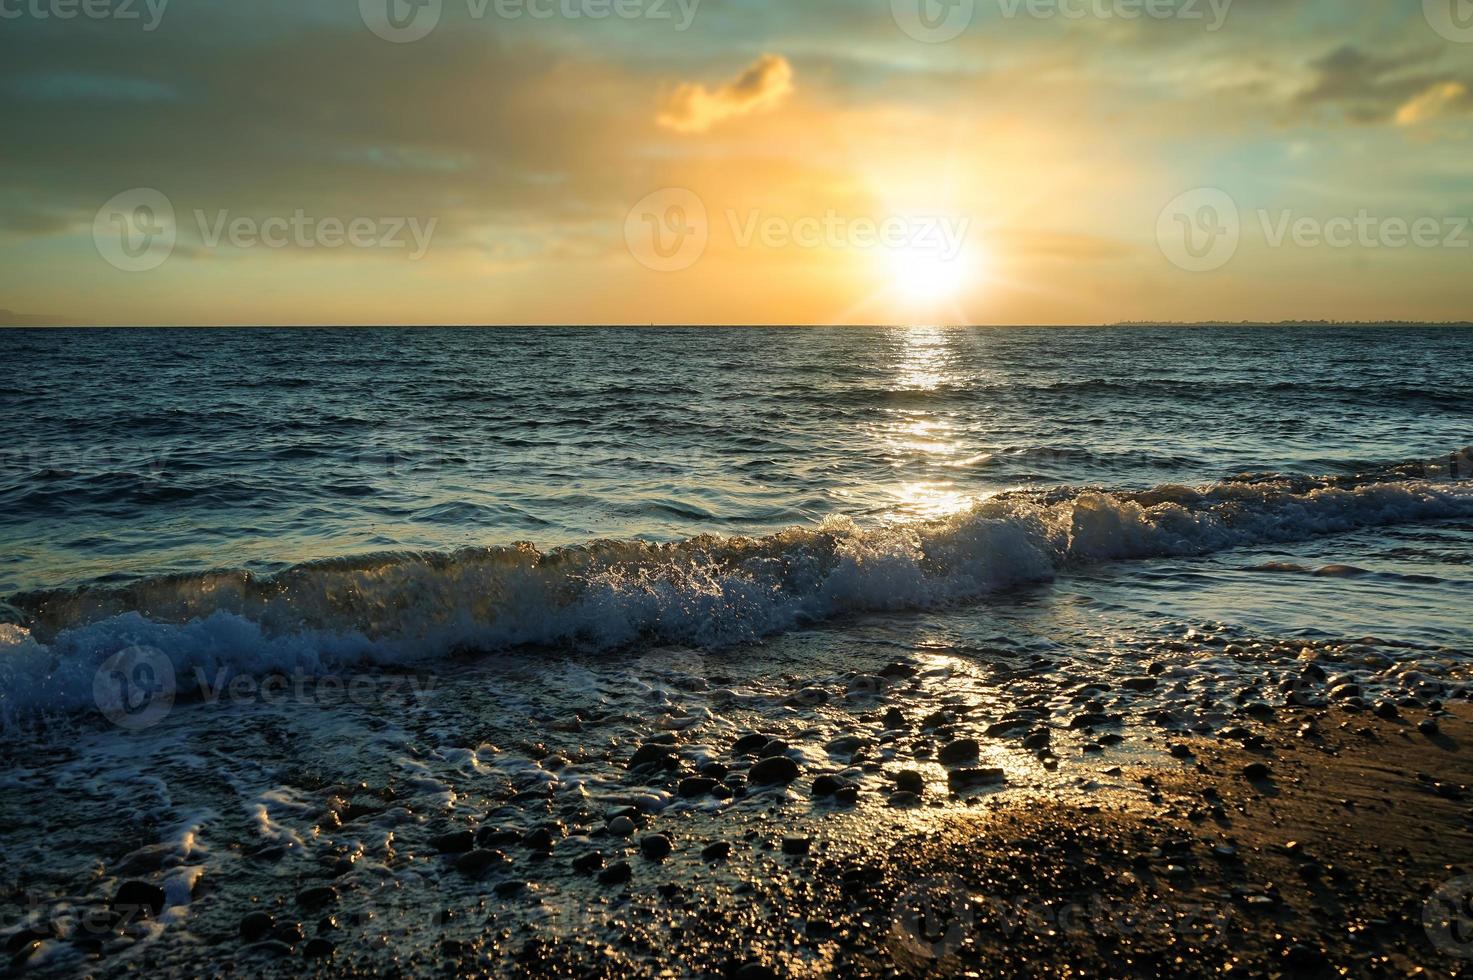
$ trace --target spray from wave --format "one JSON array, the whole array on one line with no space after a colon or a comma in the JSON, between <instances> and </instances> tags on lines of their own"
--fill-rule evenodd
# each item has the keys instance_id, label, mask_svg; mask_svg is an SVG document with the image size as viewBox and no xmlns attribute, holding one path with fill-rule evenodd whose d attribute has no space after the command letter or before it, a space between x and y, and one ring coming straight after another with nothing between
<instances>
[{"instance_id":1,"label":"spray from wave","mask_svg":"<svg viewBox=\"0 0 1473 980\"><path fill-rule=\"evenodd\" d=\"M1473 516L1473 454L1468 449L1430 464L1410 463L1355 477L1247 477L1206 487L1164 486L1141 492L1070 490L1002 494L942 520L865 529L842 517L760 538L699 537L671 544L607 541L543 552L528 545L437 553L402 553L309 563L266 578L235 571L149 579L131 585L15 595L0 627L0 727L32 716L93 710L93 678L102 662L128 647L147 645L168 658L177 672L326 671L352 664L408 664L454 652L495 650L530 644L614 649L644 644L731 645L850 613L932 607L1048 579L1075 565L1142 558L1200 555L1244 545L1302 540L1314 536L1390 524Z\"/></svg>"}]
</instances>

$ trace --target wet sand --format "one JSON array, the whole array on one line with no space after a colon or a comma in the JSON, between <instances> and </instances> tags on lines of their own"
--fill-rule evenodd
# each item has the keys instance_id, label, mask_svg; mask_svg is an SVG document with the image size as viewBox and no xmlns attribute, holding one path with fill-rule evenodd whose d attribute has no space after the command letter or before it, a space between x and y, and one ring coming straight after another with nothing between
<instances>
[{"instance_id":1,"label":"wet sand","mask_svg":"<svg viewBox=\"0 0 1473 980\"><path fill-rule=\"evenodd\" d=\"M1346 976L1466 975L1473 966L1473 877L1472 816L1466 785L1473 780L1473 713L1460 706L1438 717L1435 735L1419 730L1425 711L1393 719L1341 709L1287 709L1271 724L1254 724L1246 739L1158 737L1164 759L1123 764L1117 778L1095 781L1096 803L1077 804L1005 793L868 854L854 838L809 844L811 855L769 861L784 871L752 882L745 905L707 904L700 885L670 884L653 918L631 913L622 944L528 944L501 965L523 975L656 973L653 961L676 974L744 977L937 975Z\"/></svg>"}]
</instances>

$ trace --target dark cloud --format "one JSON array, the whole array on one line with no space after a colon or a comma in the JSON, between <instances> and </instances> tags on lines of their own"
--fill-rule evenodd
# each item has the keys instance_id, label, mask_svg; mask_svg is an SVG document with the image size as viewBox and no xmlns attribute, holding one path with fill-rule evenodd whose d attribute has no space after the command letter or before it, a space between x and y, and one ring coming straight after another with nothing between
<instances>
[{"instance_id":1,"label":"dark cloud","mask_svg":"<svg viewBox=\"0 0 1473 980\"><path fill-rule=\"evenodd\" d=\"M1382 123L1400 119L1404 122L1424 120L1409 117L1408 107L1424 106L1430 111L1453 113L1473 113L1473 99L1468 99L1469 80L1453 72L1437 69L1434 64L1442 53L1435 49L1378 55L1347 44L1310 63L1312 82L1296 96L1295 102L1302 109L1331 109L1358 123Z\"/></svg>"}]
</instances>

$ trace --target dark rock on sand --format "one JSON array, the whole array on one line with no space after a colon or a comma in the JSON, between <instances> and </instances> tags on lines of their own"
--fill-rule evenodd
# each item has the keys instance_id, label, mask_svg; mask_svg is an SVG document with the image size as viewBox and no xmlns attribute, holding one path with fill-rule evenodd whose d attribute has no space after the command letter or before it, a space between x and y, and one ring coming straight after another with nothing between
<instances>
[{"instance_id":1,"label":"dark rock on sand","mask_svg":"<svg viewBox=\"0 0 1473 980\"><path fill-rule=\"evenodd\" d=\"M478 849L463 855L456 860L455 866L458 871L473 877L482 877L494 871L509 868L513 862L506 854L498 850Z\"/></svg>"},{"instance_id":2,"label":"dark rock on sand","mask_svg":"<svg viewBox=\"0 0 1473 980\"><path fill-rule=\"evenodd\" d=\"M649 835L641 839L640 844L641 850L646 858L655 861L661 861L670 855L673 849L673 843L668 835L662 833Z\"/></svg>"},{"instance_id":3,"label":"dark rock on sand","mask_svg":"<svg viewBox=\"0 0 1473 980\"><path fill-rule=\"evenodd\" d=\"M1244 766L1243 771L1243 775L1248 779L1254 781L1264 781L1269 779L1272 774L1271 768L1266 763L1260 762L1253 762Z\"/></svg>"},{"instance_id":4,"label":"dark rock on sand","mask_svg":"<svg viewBox=\"0 0 1473 980\"><path fill-rule=\"evenodd\" d=\"M669 745L653 744L648 743L643 745L632 755L628 764L629 770L644 767L663 769L674 766L676 761L673 749Z\"/></svg>"},{"instance_id":5,"label":"dark rock on sand","mask_svg":"<svg viewBox=\"0 0 1473 980\"><path fill-rule=\"evenodd\" d=\"M794 836L783 837L781 848L784 854L791 855L800 855L808 853L812 843L811 838Z\"/></svg>"},{"instance_id":6,"label":"dark rock on sand","mask_svg":"<svg viewBox=\"0 0 1473 980\"><path fill-rule=\"evenodd\" d=\"M491 827L482 827L475 834L475 846L482 848L496 848L517 843L521 840L522 835L520 831Z\"/></svg>"},{"instance_id":7,"label":"dark rock on sand","mask_svg":"<svg viewBox=\"0 0 1473 980\"><path fill-rule=\"evenodd\" d=\"M918 795L924 793L925 783L924 777L919 771L913 770L903 770L895 775L895 783L898 790Z\"/></svg>"},{"instance_id":8,"label":"dark rock on sand","mask_svg":"<svg viewBox=\"0 0 1473 980\"><path fill-rule=\"evenodd\" d=\"M1158 679L1153 676L1127 678L1121 682L1121 686L1126 689L1139 692L1144 692L1154 690L1158 685Z\"/></svg>"},{"instance_id":9,"label":"dark rock on sand","mask_svg":"<svg viewBox=\"0 0 1473 980\"><path fill-rule=\"evenodd\" d=\"M717 779L704 776L695 776L681 779L678 785L677 792L683 798L696 798L708 795L719 784Z\"/></svg>"},{"instance_id":10,"label":"dark rock on sand","mask_svg":"<svg viewBox=\"0 0 1473 980\"><path fill-rule=\"evenodd\" d=\"M305 940L305 931L300 923L293 921L280 924L271 933L273 940L289 945L295 945Z\"/></svg>"},{"instance_id":11,"label":"dark rock on sand","mask_svg":"<svg viewBox=\"0 0 1473 980\"><path fill-rule=\"evenodd\" d=\"M296 897L297 903L302 907L308 909L319 909L337 900L338 894L335 888L331 886L314 886L302 890Z\"/></svg>"},{"instance_id":12,"label":"dark rock on sand","mask_svg":"<svg viewBox=\"0 0 1473 980\"><path fill-rule=\"evenodd\" d=\"M550 853L555 845L554 834L547 827L542 827L529 832L521 841L522 845L530 850L543 853Z\"/></svg>"},{"instance_id":13,"label":"dark rock on sand","mask_svg":"<svg viewBox=\"0 0 1473 980\"><path fill-rule=\"evenodd\" d=\"M1418 723L1418 730L1423 734L1429 736L1437 735L1439 732L1439 726L1437 720L1432 718L1427 718Z\"/></svg>"},{"instance_id":14,"label":"dark rock on sand","mask_svg":"<svg viewBox=\"0 0 1473 980\"><path fill-rule=\"evenodd\" d=\"M755 763L748 772L749 782L766 785L791 783L798 778L799 768L797 763L783 755L765 757Z\"/></svg>"},{"instance_id":15,"label":"dark rock on sand","mask_svg":"<svg viewBox=\"0 0 1473 980\"><path fill-rule=\"evenodd\" d=\"M144 881L129 880L120 885L112 902L112 909L117 910L135 910L144 914L158 915L164 907L166 896L162 888Z\"/></svg>"},{"instance_id":16,"label":"dark rock on sand","mask_svg":"<svg viewBox=\"0 0 1473 980\"><path fill-rule=\"evenodd\" d=\"M440 854L459 854L472 850L476 842L475 834L468 830L437 835L431 838L430 842Z\"/></svg>"},{"instance_id":17,"label":"dark rock on sand","mask_svg":"<svg viewBox=\"0 0 1473 980\"><path fill-rule=\"evenodd\" d=\"M921 805L921 798L917 793L904 790L899 790L892 794L888 800L888 805L897 808L912 808Z\"/></svg>"},{"instance_id":18,"label":"dark rock on sand","mask_svg":"<svg viewBox=\"0 0 1473 980\"><path fill-rule=\"evenodd\" d=\"M737 755L747 754L755 751L766 745L772 738L767 735L754 733L740 737L732 744L732 752Z\"/></svg>"},{"instance_id":19,"label":"dark rock on sand","mask_svg":"<svg viewBox=\"0 0 1473 980\"><path fill-rule=\"evenodd\" d=\"M632 869L627 862L621 861L607 867L598 874L598 881L604 885L613 885L628 882L632 876Z\"/></svg>"},{"instance_id":20,"label":"dark rock on sand","mask_svg":"<svg viewBox=\"0 0 1473 980\"><path fill-rule=\"evenodd\" d=\"M851 734L838 737L827 743L825 747L827 752L836 755L851 756L869 744L869 740L861 736Z\"/></svg>"},{"instance_id":21,"label":"dark rock on sand","mask_svg":"<svg viewBox=\"0 0 1473 980\"><path fill-rule=\"evenodd\" d=\"M333 956L335 952L335 945L330 941L321 937L315 937L307 942L303 949L303 955L308 958L325 958Z\"/></svg>"},{"instance_id":22,"label":"dark rock on sand","mask_svg":"<svg viewBox=\"0 0 1473 980\"><path fill-rule=\"evenodd\" d=\"M814 797L828 797L832 795L845 785L843 780L833 774L824 774L814 778L812 789Z\"/></svg>"},{"instance_id":23,"label":"dark rock on sand","mask_svg":"<svg viewBox=\"0 0 1473 980\"><path fill-rule=\"evenodd\" d=\"M847 807L857 805L859 794L859 788L851 784L847 784L836 791L833 798L837 804Z\"/></svg>"},{"instance_id":24,"label":"dark rock on sand","mask_svg":"<svg viewBox=\"0 0 1473 980\"><path fill-rule=\"evenodd\" d=\"M886 730L895 730L903 728L907 726L907 722L903 713L898 708L892 707L885 712L882 722Z\"/></svg>"},{"instance_id":25,"label":"dark rock on sand","mask_svg":"<svg viewBox=\"0 0 1473 980\"><path fill-rule=\"evenodd\" d=\"M977 759L981 750L977 739L965 738L953 741L940 748L937 757L943 765L954 765Z\"/></svg>"},{"instance_id":26,"label":"dark rock on sand","mask_svg":"<svg viewBox=\"0 0 1473 980\"><path fill-rule=\"evenodd\" d=\"M575 858L571 863L573 870L581 874L590 874L604 866L604 857L600 852L594 851Z\"/></svg>"},{"instance_id":27,"label":"dark rock on sand","mask_svg":"<svg viewBox=\"0 0 1473 980\"><path fill-rule=\"evenodd\" d=\"M239 934L246 943L253 943L262 939L271 932L275 924L273 916L266 912L258 910L250 913L243 917L239 926Z\"/></svg>"},{"instance_id":28,"label":"dark rock on sand","mask_svg":"<svg viewBox=\"0 0 1473 980\"><path fill-rule=\"evenodd\" d=\"M789 747L787 742L780 738L774 738L767 742L757 753L760 758L766 758L781 755L787 752Z\"/></svg>"},{"instance_id":29,"label":"dark rock on sand","mask_svg":"<svg viewBox=\"0 0 1473 980\"><path fill-rule=\"evenodd\" d=\"M1077 715L1070 720L1069 727L1074 730L1122 723L1124 717L1118 713L1084 712Z\"/></svg>"},{"instance_id":30,"label":"dark rock on sand","mask_svg":"<svg viewBox=\"0 0 1473 980\"><path fill-rule=\"evenodd\" d=\"M948 775L948 784L951 791L955 793L966 789L992 785L999 785L1006 782L1005 771L999 768L967 768L952 770Z\"/></svg>"},{"instance_id":31,"label":"dark rock on sand","mask_svg":"<svg viewBox=\"0 0 1473 980\"><path fill-rule=\"evenodd\" d=\"M702 859L708 861L720 861L725 860L731 855L731 844L726 841L716 841L707 845L701 852Z\"/></svg>"}]
</instances>

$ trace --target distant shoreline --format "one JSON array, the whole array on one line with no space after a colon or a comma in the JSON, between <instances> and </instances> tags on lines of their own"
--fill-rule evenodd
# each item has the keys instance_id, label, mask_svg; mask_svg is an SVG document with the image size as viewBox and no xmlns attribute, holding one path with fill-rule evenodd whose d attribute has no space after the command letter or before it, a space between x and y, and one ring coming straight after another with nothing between
<instances>
[{"instance_id":1,"label":"distant shoreline","mask_svg":"<svg viewBox=\"0 0 1473 980\"><path fill-rule=\"evenodd\" d=\"M771 329L775 330L812 329L820 330L885 329L1001 330L1016 329L1053 330L1160 328L1384 328L1401 329L1473 327L1473 321L1340 321L1336 320L1252 321L1125 321L1095 324L980 324L958 325L882 324L541 324L382 324L360 323L323 324L98 324L66 323L43 317L18 317L13 320L0 319L0 330L297 330L386 329L409 330L552 329L575 330L673 329L742 330Z\"/></svg>"}]
</instances>

